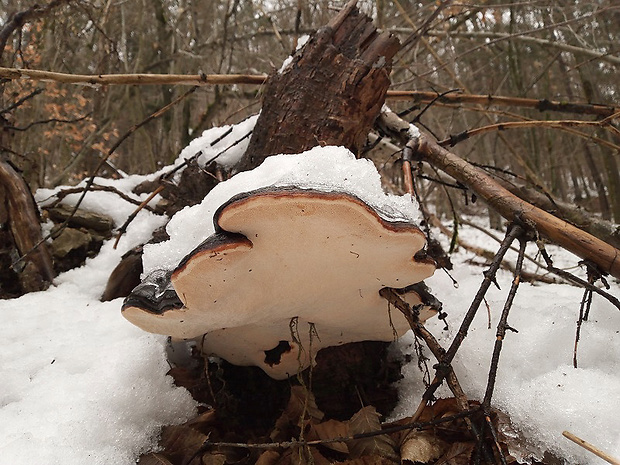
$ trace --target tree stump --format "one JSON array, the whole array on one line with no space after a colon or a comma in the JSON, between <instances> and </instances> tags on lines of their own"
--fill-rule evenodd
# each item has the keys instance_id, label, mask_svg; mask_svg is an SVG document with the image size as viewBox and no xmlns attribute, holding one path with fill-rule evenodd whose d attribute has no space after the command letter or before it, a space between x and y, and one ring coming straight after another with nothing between
<instances>
[{"instance_id":1,"label":"tree stump","mask_svg":"<svg viewBox=\"0 0 620 465\"><path fill-rule=\"evenodd\" d=\"M235 168L237 172L254 169L269 156L277 154L296 154L320 145L344 146L357 155L366 141L367 135L381 111L389 85L392 59L400 47L399 40L387 33L379 33L369 18L356 8L356 1L351 1L326 26L322 28L297 52L283 69L272 73L265 85L262 108L246 152ZM360 402L374 405L382 414L391 411L397 400L397 393L390 385L400 377L400 365L387 362L387 342L366 341L327 348L317 354L318 363L314 370L313 392L320 407L329 417L346 419L362 406ZM263 371L244 368L246 384L249 378L267 378ZM266 385L283 383L270 380L262 380Z\"/></svg>"},{"instance_id":2,"label":"tree stump","mask_svg":"<svg viewBox=\"0 0 620 465\"><path fill-rule=\"evenodd\" d=\"M335 145L344 146L357 154L364 145L368 133L383 106L390 81L389 77L393 57L400 47L399 40L387 33L378 33L371 20L355 7L356 2L352 1L326 26L320 29L305 46L296 52L292 60L283 70L272 73L267 82L264 92L262 110L252 135L247 151L237 167L238 172L257 167L269 155L299 153L319 145Z\"/></svg>"},{"instance_id":3,"label":"tree stump","mask_svg":"<svg viewBox=\"0 0 620 465\"><path fill-rule=\"evenodd\" d=\"M282 71L272 73L265 86L262 109L247 150L234 170L238 172L254 169L270 155L299 153L319 145L344 146L357 154L364 145L368 132L381 111L390 82L389 77L393 57L399 48L399 40L386 33L378 33L371 20L355 7L356 1L351 1L328 25L317 32ZM362 342L327 348L317 354L318 365L313 371L316 400L328 416L344 419L360 409L361 403L375 405L380 413L388 413L398 398L390 386L400 375L399 367L387 362L386 342ZM286 403L288 388L297 380L275 381L257 367L232 367L229 363L215 364L201 353L194 353L193 361L197 363L192 367L177 366L172 372L179 383L189 388L196 399L206 404L216 405L218 414L231 429L236 429L239 418L245 418L241 423L247 426L251 421L247 418L260 418L262 428L270 428ZM257 401L257 395L269 397L273 402Z\"/></svg>"}]
</instances>

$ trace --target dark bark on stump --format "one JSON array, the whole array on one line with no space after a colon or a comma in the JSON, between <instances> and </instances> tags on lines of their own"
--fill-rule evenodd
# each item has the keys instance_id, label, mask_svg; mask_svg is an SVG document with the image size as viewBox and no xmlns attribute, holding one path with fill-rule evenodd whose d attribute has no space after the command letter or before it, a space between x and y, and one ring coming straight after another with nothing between
<instances>
[{"instance_id":1,"label":"dark bark on stump","mask_svg":"<svg viewBox=\"0 0 620 465\"><path fill-rule=\"evenodd\" d=\"M364 144L368 133L380 111L390 82L391 59L399 48L398 39L386 33L378 33L369 18L359 12L355 6L355 2L350 2L328 25L320 29L297 54L282 73L273 73L266 84L262 109L247 150L236 170L242 171L254 168L270 155L298 153L319 145L338 145L346 147L357 154Z\"/></svg>"}]
</instances>

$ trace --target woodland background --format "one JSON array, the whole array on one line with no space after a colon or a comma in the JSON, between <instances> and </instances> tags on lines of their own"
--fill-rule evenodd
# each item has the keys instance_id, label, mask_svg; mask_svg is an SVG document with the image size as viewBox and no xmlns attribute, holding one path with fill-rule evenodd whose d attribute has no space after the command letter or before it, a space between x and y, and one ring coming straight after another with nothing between
<instances>
[{"instance_id":1,"label":"woodland background","mask_svg":"<svg viewBox=\"0 0 620 465\"><path fill-rule=\"evenodd\" d=\"M397 35L403 45L393 61L391 90L432 92L431 98L388 100L388 105L463 158L499 178L526 185L548 198L578 206L607 221L606 239L620 242L620 135L619 122L620 7L615 0L585 1L434 1L359 1L359 9L371 16L378 28ZM43 5L32 1L0 0L0 68L32 69L90 75L141 73L171 75L233 74L266 76L278 69L302 36L328 23L345 2L210 0L51 0ZM192 139L211 127L239 122L260 110L262 86L256 84L202 85L188 93L188 85L79 85L12 77L0 69L0 162L8 161L20 171L32 191L75 184L95 174L119 179L135 173L151 173L173 162ZM421 162L413 167L422 203L447 224L453 223L451 247L455 244L457 225L471 214L488 218L489 227L503 229L503 220L458 183ZM90 271L63 274L49 292L57 296L69 322L74 320L75 307L67 308L62 281L84 287L71 298L89 294L83 305L88 318L95 318L102 284L111 270L89 261ZM375 161L388 190L403 194L402 149L385 140L360 154ZM606 335L592 353L609 350L595 360L614 372L607 386L586 372L573 370L569 376L583 375L596 392L587 396L580 389L573 399L615 399L617 388L613 357L617 337ZM577 293L532 287L529 295L533 314L543 305L565 307L562 298L578 307ZM46 307L33 292L22 299L5 300L7 311L22 312L23 301L35 308ZM523 344L546 355L558 351L547 332L534 343ZM552 388L543 397L513 380L512 387L524 404L534 405L523 393L530 392L537 400L553 398ZM14 383L6 411L28 405L29 399L21 399L23 388ZM473 269L477 286L480 268L458 263L453 274L464 282ZM33 375L22 376L24 355L11 356L23 386L29 386ZM484 239L467 248L488 261L493 257ZM96 258L104 263L112 253L117 261L124 250L112 251L108 242ZM116 227L131 214L109 205L107 215L116 215ZM142 436L128 447L131 461L146 443ZM11 347L22 347L22 334L7 333L2 339L15 341ZM11 216L0 210L0 233L5 233ZM148 233L136 222L127 235L140 244L134 235ZM8 253L0 246L2 263L19 263ZM54 271L61 273L83 263L83 257ZM44 228L50 229L51 207L42 212ZM11 200L0 183L0 198L8 205ZM35 357L48 357L39 349L26 350ZM136 423L141 430L146 415L138 412ZM458 96L479 95L478 99L458 102ZM575 315L564 316L572 333ZM64 392L56 387L41 386L43 392ZM614 323L601 323L599 329L613 331ZM111 314L118 318L118 304L110 303ZM53 365L58 355L50 355L43 363ZM171 109L155 118L150 117L173 103ZM550 282L547 276L535 275L532 280ZM604 410L615 424L613 408ZM88 363L97 363L103 356L91 356ZM600 428L613 437L613 426ZM548 424L541 425L542 433L553 430ZM57 418L50 418L49 425L56 429ZM168 369L162 358L157 370ZM512 98L530 99L530 106ZM577 262L559 264L568 269ZM446 277L442 289L451 288ZM21 450L17 441L8 445ZM475 364L471 354L463 358ZM132 377L120 376L123 384ZM528 422L532 411L524 410Z\"/></svg>"},{"instance_id":2,"label":"woodland background","mask_svg":"<svg viewBox=\"0 0 620 465\"><path fill-rule=\"evenodd\" d=\"M379 28L394 32L405 44L395 59L392 75L392 89L509 96L619 106L618 47L620 40L620 8L614 0L585 1L436 1L362 1L358 6L372 17ZM148 73L194 74L209 73L270 74L292 52L299 37L326 24L340 2L293 0L248 1L134 0L55 0L37 7L34 1L0 0L0 67L29 68L79 74ZM491 130L457 144L452 150L470 161L510 172L557 199L581 205L609 220L620 222L620 183L618 130L612 125L586 125L602 116L536 110L517 107L433 103L425 112L426 104L387 101L395 111L412 110L406 117L424 126L440 140L463 131L509 121L542 121L531 126L508 130ZM21 170L32 189L75 183L89 174L122 133L185 92L188 86L80 86L24 79L0 82L0 154ZM164 115L140 128L117 149L101 174L109 176L151 172L171 162L188 142L207 128L241 120L260 109L260 87L248 85L203 86ZM445 190L431 187L425 195L434 200L440 216L448 211ZM399 185L399 169L389 170L399 157L393 155L378 164L394 185ZM452 195L451 203L467 201L464 196ZM560 119L568 120L562 125L548 123ZM492 217L492 224L498 226L499 217Z\"/></svg>"}]
</instances>

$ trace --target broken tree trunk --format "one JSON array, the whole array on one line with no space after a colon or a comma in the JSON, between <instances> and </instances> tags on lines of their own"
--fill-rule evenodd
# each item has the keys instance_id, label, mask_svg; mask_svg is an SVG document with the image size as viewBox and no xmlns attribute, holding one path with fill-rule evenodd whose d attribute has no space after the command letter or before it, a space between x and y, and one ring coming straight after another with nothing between
<instances>
[{"instance_id":1,"label":"broken tree trunk","mask_svg":"<svg viewBox=\"0 0 620 465\"><path fill-rule=\"evenodd\" d=\"M390 82L391 60L400 47L396 38L387 33L378 33L369 18L355 8L356 1L351 1L328 25L318 31L303 48L296 53L291 63L281 72L274 72L266 81L261 114L255 126L247 151L235 168L236 172L250 170L260 165L269 155L299 153L319 145L342 145L357 154L365 142L367 135L383 105ZM217 184L194 163L187 167L178 186L167 186L162 194L168 201L165 209L171 215L185 206L197 203ZM124 281L136 279L137 268L122 261L114 272L108 284L104 298L113 298L126 295L126 289L121 285ZM144 186L146 192L154 189L154 185Z\"/></svg>"},{"instance_id":2,"label":"broken tree trunk","mask_svg":"<svg viewBox=\"0 0 620 465\"><path fill-rule=\"evenodd\" d=\"M378 122L382 130L404 144L408 144L416 157L443 171L466 186L506 219L510 221L533 227L543 236L580 257L598 266L601 271L620 279L620 251L611 245L533 205L522 200L500 185L489 175L442 147L425 135L421 135L415 139L411 139L408 131L409 125L392 112L384 112Z\"/></svg>"},{"instance_id":3,"label":"broken tree trunk","mask_svg":"<svg viewBox=\"0 0 620 465\"><path fill-rule=\"evenodd\" d=\"M252 135L247 151L237 167L239 172L257 167L268 156L281 153L288 154L298 153L319 145L339 145L347 147L354 153L358 153L364 144L368 133L380 111L390 82L391 59L399 48L399 40L387 33L378 33L369 18L355 8L356 1L352 1L326 26L320 29L281 72L275 72L269 77L264 93L262 110Z\"/></svg>"},{"instance_id":4,"label":"broken tree trunk","mask_svg":"<svg viewBox=\"0 0 620 465\"><path fill-rule=\"evenodd\" d=\"M16 170L7 162L0 160L0 254L2 255L3 269L0 279L0 297L11 288L9 296L13 298L15 291L19 294L46 289L55 275L52 260L45 243L40 243L42 238L37 208L31 193L26 183ZM16 277L19 283L18 290L15 285ZM16 262L19 257L24 258Z\"/></svg>"},{"instance_id":5,"label":"broken tree trunk","mask_svg":"<svg viewBox=\"0 0 620 465\"><path fill-rule=\"evenodd\" d=\"M261 114L255 126L249 146L239 164L235 167L236 171L250 170L258 166L269 156L276 154L296 154L320 145L333 145L344 146L357 154L364 144L369 131L382 108L390 81L391 59L399 48L398 40L386 33L378 33L369 18L359 12L355 7L356 1L351 1L327 26L319 30L293 58L292 62L281 72L272 74L266 83ZM399 367L386 361L386 343L365 341L331 348L317 353L317 366L313 369L312 380L313 390L320 408L330 417L347 418L359 408L359 402L375 405L382 414L391 411L397 400L396 392L389 385L399 377ZM239 401L252 394L246 390L249 380L263 379L267 375L253 367L234 368L243 371L243 390L237 396ZM220 414L227 409L219 403ZM229 379L228 386L232 386L234 381ZM229 376L225 368L223 378Z\"/></svg>"}]
</instances>

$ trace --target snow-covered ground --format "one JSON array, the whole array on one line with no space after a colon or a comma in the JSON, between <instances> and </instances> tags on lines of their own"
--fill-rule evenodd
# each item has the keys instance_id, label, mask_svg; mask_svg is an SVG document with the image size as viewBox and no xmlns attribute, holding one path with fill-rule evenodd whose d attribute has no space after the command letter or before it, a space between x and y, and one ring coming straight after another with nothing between
<instances>
[{"instance_id":1,"label":"snow-covered ground","mask_svg":"<svg viewBox=\"0 0 620 465\"><path fill-rule=\"evenodd\" d=\"M507 332L502 348L493 404L509 414L515 428L527 438L532 451L541 453L549 451L571 463L606 463L562 436L562 432L566 430L593 444L614 457L620 457L620 339L620 311L599 295L594 297L589 320L583 323L578 348L578 369L573 368L573 355L576 327L583 290L566 284L524 284L519 289L507 323L519 333ZM453 365L468 398L483 400L497 326L512 279L511 273L500 271L497 279L502 291L491 285L486 299L490 308L490 330L488 310L483 302ZM425 282L442 301L448 314L449 330L445 332L443 323L433 318L425 324L445 348L449 346L482 280L481 272L484 268L468 266L465 260L472 257L458 252L452 274L458 282L458 289L441 270ZM417 364L414 360L404 368L405 379L400 382L401 401L393 415L397 417L411 415L419 403L420 393L424 388ZM469 241L483 244L489 249L495 246L476 230L463 232ZM558 260L575 263L579 260L564 251L549 246ZM409 334L397 343L404 353L414 353L411 344L413 336ZM615 282L610 292L616 297L620 296L620 286ZM445 388L439 391L439 396L450 396L449 390Z\"/></svg>"},{"instance_id":2,"label":"snow-covered ground","mask_svg":"<svg viewBox=\"0 0 620 465\"><path fill-rule=\"evenodd\" d=\"M98 302L109 275L125 251L149 238L151 230L161 225L163 219L143 210L131 225L115 251L111 242L105 243L99 255L80 268L62 274L48 291L29 294L17 299L0 301L2 351L0 355L0 465L41 464L132 464L140 453L155 445L160 426L182 422L194 416L196 405L185 390L174 386L166 372L165 337L146 334L123 319L120 313L121 299L105 303ZM508 334L504 343L494 403L508 413L517 427L534 446L564 456L571 463L598 463L602 461L563 438L560 433L566 429L618 457L620 452L620 311L596 295L589 321L583 325L579 351L579 369L571 367L575 328L582 290L566 285L522 285L508 323L520 332ZM483 396L497 322L511 278L502 271L498 280L502 290L490 289L487 299L492 317L489 331L486 307L482 307L453 365L467 393L474 400ZM427 281L449 314L450 330L444 331L440 321L428 321L427 326L447 347L481 281L481 267L467 264L467 255L461 252L454 255L456 287L442 271ZM300 182L302 176L325 181L328 173L338 173L330 182L337 183L337 177L350 173L351 163L369 168L367 161L347 162L341 149L316 149L326 151L319 156L307 155L288 178L290 182ZM360 175L356 183L347 175L341 187L362 198L371 190L370 201L383 210L394 208L407 217L409 199L377 198L375 176ZM84 206L111 215L120 226L135 207L108 192L90 192ZM405 379L400 383L402 399L395 415L407 415L417 406L423 387L416 363L405 367ZM214 198L215 204L245 185L255 187L284 181L270 169L233 181L234 190L219 186ZM460 237L493 250L496 244L476 230L464 227ZM191 156L197 150L217 151L207 141L224 133L220 130L206 135L182 156ZM156 258L166 247L151 250L148 269L178 258L176 248L169 256ZM144 177L132 177L115 183L116 187L127 192ZM552 249L559 263L576 262L564 252ZM406 338L398 343L403 351L409 351L411 340ZM41 190L36 197L41 202L53 192ZM620 286L614 282L611 292L619 297ZM210 212L220 204L206 208Z\"/></svg>"}]
</instances>

